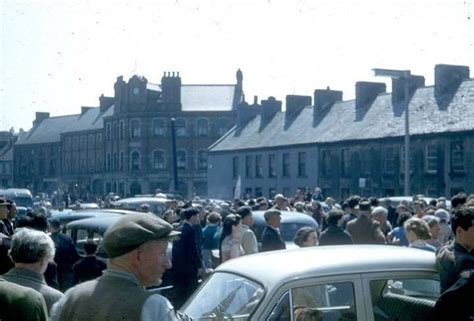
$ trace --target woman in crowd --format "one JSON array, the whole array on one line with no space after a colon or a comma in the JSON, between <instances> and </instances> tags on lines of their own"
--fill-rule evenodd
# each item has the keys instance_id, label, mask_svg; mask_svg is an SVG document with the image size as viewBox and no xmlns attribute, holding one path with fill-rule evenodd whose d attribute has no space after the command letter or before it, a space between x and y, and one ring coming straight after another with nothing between
<instances>
[{"instance_id":1,"label":"woman in crowd","mask_svg":"<svg viewBox=\"0 0 474 321\"><path fill-rule=\"evenodd\" d=\"M219 248L220 227L221 219L221 215L216 212L211 212L207 217L207 223L203 231L202 254L205 268L213 268L212 259L212 251Z\"/></svg>"},{"instance_id":2,"label":"woman in crowd","mask_svg":"<svg viewBox=\"0 0 474 321\"><path fill-rule=\"evenodd\" d=\"M407 239L409 243L409 247L411 247L429 251L436 252L436 248L433 246L427 243L427 240L431 239L431 236L429 228L428 223L422 219L418 218L414 216L406 221L404 224L405 234Z\"/></svg>"},{"instance_id":3,"label":"woman in crowd","mask_svg":"<svg viewBox=\"0 0 474 321\"><path fill-rule=\"evenodd\" d=\"M453 237L453 233L450 224L449 226L450 220L450 216L449 212L444 209L440 208L436 210L434 215L439 218L440 231L438 237L438 239L441 244L445 244L450 241Z\"/></svg>"},{"instance_id":4,"label":"woman in crowd","mask_svg":"<svg viewBox=\"0 0 474 321\"><path fill-rule=\"evenodd\" d=\"M241 217L237 214L229 214L224 218L223 224L222 231L220 239L220 253L221 263L226 261L243 255L243 251L241 247L240 236Z\"/></svg>"},{"instance_id":5,"label":"woman in crowd","mask_svg":"<svg viewBox=\"0 0 474 321\"><path fill-rule=\"evenodd\" d=\"M408 212L402 212L402 213L398 215L397 223L397 227L396 227L387 235L387 239L390 244L398 245L403 246L408 246L409 244L407 239L405 235L404 223L409 219L410 219L412 215L411 213L407 211Z\"/></svg>"},{"instance_id":6,"label":"woman in crowd","mask_svg":"<svg viewBox=\"0 0 474 321\"><path fill-rule=\"evenodd\" d=\"M302 247L307 247L316 246L318 242L318 236L316 230L311 227L307 226L299 229L297 231L294 238L294 242L297 246Z\"/></svg>"},{"instance_id":7,"label":"woman in crowd","mask_svg":"<svg viewBox=\"0 0 474 321\"><path fill-rule=\"evenodd\" d=\"M438 239L440 231L440 227L439 220L436 216L432 215L426 215L422 218L428 225L430 230L431 238L426 242L429 244L433 246L437 249L441 247L441 243Z\"/></svg>"}]
</instances>

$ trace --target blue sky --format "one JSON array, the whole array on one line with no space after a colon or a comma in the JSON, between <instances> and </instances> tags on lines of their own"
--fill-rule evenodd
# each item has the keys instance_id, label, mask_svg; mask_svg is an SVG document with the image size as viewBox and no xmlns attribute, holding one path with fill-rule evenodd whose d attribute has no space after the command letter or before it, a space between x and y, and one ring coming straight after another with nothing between
<instances>
[{"instance_id":1,"label":"blue sky","mask_svg":"<svg viewBox=\"0 0 474 321\"><path fill-rule=\"evenodd\" d=\"M244 0L188 1L170 0L140 1L105 0L87 1L10 1L0 0L1 24L0 77L0 130L30 128L36 111L50 112L51 116L79 113L81 106L97 106L100 94L113 95L113 85L117 76L122 75L127 79L134 74L144 75L150 82L159 82L164 71L179 71L184 84L204 84L235 83L235 72L239 67L244 73L244 89L248 101L252 101L255 94L262 100L271 95L283 101L287 94L312 94L314 90L328 87L344 91L344 99L354 99L355 81L383 81L371 75L371 68L411 69L412 73L425 76L427 85L433 85L434 65L440 63L474 66L474 41L473 0L422 1L418 0L379 1Z\"/></svg>"}]
</instances>

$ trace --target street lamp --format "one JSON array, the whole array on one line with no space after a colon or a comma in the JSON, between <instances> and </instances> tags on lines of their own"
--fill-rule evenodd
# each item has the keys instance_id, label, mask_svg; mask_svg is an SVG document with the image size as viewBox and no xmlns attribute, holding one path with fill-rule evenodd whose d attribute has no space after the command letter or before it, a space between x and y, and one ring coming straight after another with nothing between
<instances>
[{"instance_id":1,"label":"street lamp","mask_svg":"<svg viewBox=\"0 0 474 321\"><path fill-rule=\"evenodd\" d=\"M404 98L405 120L405 136L404 147L405 151L404 170L404 195L409 197L410 193L410 148L409 125L409 81L411 77L410 70L400 70L380 69L376 68L372 69L374 76L387 77L394 79L400 79L404 81Z\"/></svg>"},{"instance_id":2,"label":"street lamp","mask_svg":"<svg viewBox=\"0 0 474 321\"><path fill-rule=\"evenodd\" d=\"M175 193L178 191L178 175L177 160L176 141L176 137L175 124L176 120L175 118L171 118L171 141L172 161L172 168L173 168L172 172L173 180L173 184L171 187Z\"/></svg>"}]
</instances>

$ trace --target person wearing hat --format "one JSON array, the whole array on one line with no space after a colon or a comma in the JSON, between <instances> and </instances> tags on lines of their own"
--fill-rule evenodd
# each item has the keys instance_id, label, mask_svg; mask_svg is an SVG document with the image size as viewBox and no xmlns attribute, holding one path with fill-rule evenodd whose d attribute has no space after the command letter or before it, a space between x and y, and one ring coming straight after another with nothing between
<instances>
[{"instance_id":1,"label":"person wearing hat","mask_svg":"<svg viewBox=\"0 0 474 321\"><path fill-rule=\"evenodd\" d=\"M0 198L0 274L3 274L10 270L13 266L13 262L9 258L8 253L11 243L11 238L9 234L8 228L3 220L7 220L8 214L9 214L8 203L4 198Z\"/></svg>"},{"instance_id":2,"label":"person wearing hat","mask_svg":"<svg viewBox=\"0 0 474 321\"><path fill-rule=\"evenodd\" d=\"M126 214L106 230L103 241L104 249L109 258L108 267L99 278L79 284L67 291L63 299L54 305L51 317L52 321L65 320L71 321L80 320L94 321L105 320L159 320L166 321L177 319L172 305L167 299L156 292L147 291L145 287L158 286L161 282L162 276L166 269L171 268L171 261L167 254L168 242L181 233L174 231L169 223L153 215L145 213Z\"/></svg>"},{"instance_id":3,"label":"person wearing hat","mask_svg":"<svg viewBox=\"0 0 474 321\"><path fill-rule=\"evenodd\" d=\"M367 200L362 200L359 204L359 217L347 223L347 230L351 236L354 244L385 244L386 239L380 227L380 222L371 219L371 203Z\"/></svg>"},{"instance_id":4,"label":"person wearing hat","mask_svg":"<svg viewBox=\"0 0 474 321\"><path fill-rule=\"evenodd\" d=\"M345 214L343 218L342 227L345 228L347 227L347 223L359 217L357 208L359 204L361 198L357 195L353 195L347 199L347 214Z\"/></svg>"},{"instance_id":5,"label":"person wearing hat","mask_svg":"<svg viewBox=\"0 0 474 321\"><path fill-rule=\"evenodd\" d=\"M286 249L286 245L281 236L278 228L279 228L281 221L281 215L280 211L273 209L269 209L264 214L264 218L267 224L262 233L261 240L262 246L261 250L262 252L275 250Z\"/></svg>"},{"instance_id":6,"label":"person wearing hat","mask_svg":"<svg viewBox=\"0 0 474 321\"><path fill-rule=\"evenodd\" d=\"M284 211L291 211L291 210L288 205L288 200L281 194L276 194L274 198L275 202L274 207L273 205L272 209Z\"/></svg>"}]
</instances>

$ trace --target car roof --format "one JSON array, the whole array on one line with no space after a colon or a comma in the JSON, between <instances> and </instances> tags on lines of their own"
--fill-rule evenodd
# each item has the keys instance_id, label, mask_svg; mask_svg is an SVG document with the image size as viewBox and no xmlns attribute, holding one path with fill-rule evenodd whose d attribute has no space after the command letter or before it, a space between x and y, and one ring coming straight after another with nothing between
<instances>
[{"instance_id":1,"label":"car roof","mask_svg":"<svg viewBox=\"0 0 474 321\"><path fill-rule=\"evenodd\" d=\"M435 254L431 252L422 250L396 246L382 245L341 245L339 246L323 246L266 252L245 256L230 260L217 267L216 272L230 272L239 274L258 281L268 286L277 284L291 280L318 276L340 275L357 273L380 272L391 270L400 271L419 270L430 271L436 273Z\"/></svg>"},{"instance_id":2,"label":"car roof","mask_svg":"<svg viewBox=\"0 0 474 321\"><path fill-rule=\"evenodd\" d=\"M124 216L117 214L108 214L110 215L100 217L96 217L86 218L74 221L67 224L66 229L86 229L91 231L95 231L101 234L103 234L107 229L110 226L120 219L120 218Z\"/></svg>"},{"instance_id":3,"label":"car roof","mask_svg":"<svg viewBox=\"0 0 474 321\"><path fill-rule=\"evenodd\" d=\"M73 221L88 218L93 218L105 216L116 215L124 215L132 213L137 213L129 210L115 209L84 209L82 210L65 211L59 212L55 212L51 215L51 219L58 219L61 223Z\"/></svg>"},{"instance_id":4,"label":"car roof","mask_svg":"<svg viewBox=\"0 0 474 321\"><path fill-rule=\"evenodd\" d=\"M280 211L281 215L281 223L283 224L288 222L295 223L300 223L315 226L317 225L316 222L310 215L298 212L292 211ZM252 211L254 218L254 220L261 221L261 220L265 221L264 218L264 213L267 211Z\"/></svg>"},{"instance_id":5,"label":"car roof","mask_svg":"<svg viewBox=\"0 0 474 321\"><path fill-rule=\"evenodd\" d=\"M114 203L118 204L125 203L161 203L165 204L171 200L163 198L155 197L134 197L132 198L126 198L115 201Z\"/></svg>"}]
</instances>

